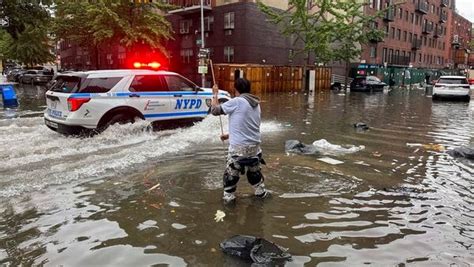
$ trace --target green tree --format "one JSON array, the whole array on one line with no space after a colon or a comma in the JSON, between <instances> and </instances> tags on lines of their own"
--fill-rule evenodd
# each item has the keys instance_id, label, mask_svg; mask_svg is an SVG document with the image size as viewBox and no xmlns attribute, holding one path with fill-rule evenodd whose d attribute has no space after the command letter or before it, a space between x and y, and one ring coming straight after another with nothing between
<instances>
[{"instance_id":1,"label":"green tree","mask_svg":"<svg viewBox=\"0 0 474 267\"><path fill-rule=\"evenodd\" d=\"M145 46L155 51L159 51L166 55L168 55L163 45L164 42L172 38L170 24L162 14L162 12L171 7L158 1L151 3L141 4L123 0L121 1L57 1L56 14L54 26L54 32L58 40L67 39L77 42L81 46L86 47L95 51L97 58L96 63L100 64L98 59L101 49L115 45L120 45L130 50L136 46Z\"/></svg>"},{"instance_id":2,"label":"green tree","mask_svg":"<svg viewBox=\"0 0 474 267\"><path fill-rule=\"evenodd\" d=\"M347 88L351 61L358 59L362 52L362 46L372 41L378 42L383 40L384 32L376 27L378 19L382 17L387 12L392 12L394 6L389 7L388 9L382 10L372 15L367 15L363 13L364 8L367 4L367 1L361 0L335 0L334 3L333 22L334 36L334 60L339 60L345 62L345 90Z\"/></svg>"},{"instance_id":3,"label":"green tree","mask_svg":"<svg viewBox=\"0 0 474 267\"><path fill-rule=\"evenodd\" d=\"M51 52L52 45L49 36L48 29L50 25L51 17L48 7L52 2L50 1L29 1L3 0L0 5L0 16L9 24L5 26L0 38L1 38L0 48L3 59L11 59L30 66L32 65L45 63L54 59L54 56Z\"/></svg>"},{"instance_id":4,"label":"green tree","mask_svg":"<svg viewBox=\"0 0 474 267\"><path fill-rule=\"evenodd\" d=\"M333 59L333 52L331 46L331 42L333 39L333 24L330 18L334 10L332 0L288 0L289 8L283 11L270 7L258 0L258 4L261 11L266 14L270 21L282 27L282 33L287 36L291 37L294 41L293 45L295 49L294 55L303 54L305 59L303 73L303 88L306 88L305 79L307 66L309 65L311 56L313 56L316 62L327 63Z\"/></svg>"},{"instance_id":5,"label":"green tree","mask_svg":"<svg viewBox=\"0 0 474 267\"><path fill-rule=\"evenodd\" d=\"M3 51L5 58L12 59L22 63L28 66L32 66L54 61L55 57L51 52L53 48L50 38L48 37L47 30L43 27L27 25L23 32L18 34L16 40L8 35L4 40L5 41Z\"/></svg>"}]
</instances>

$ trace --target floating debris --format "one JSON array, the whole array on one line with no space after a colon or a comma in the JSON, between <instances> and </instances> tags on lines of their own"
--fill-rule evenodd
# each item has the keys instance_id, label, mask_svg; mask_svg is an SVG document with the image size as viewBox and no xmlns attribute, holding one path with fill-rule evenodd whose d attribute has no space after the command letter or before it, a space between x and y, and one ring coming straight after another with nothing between
<instances>
[{"instance_id":1,"label":"floating debris","mask_svg":"<svg viewBox=\"0 0 474 267\"><path fill-rule=\"evenodd\" d=\"M473 148L465 147L458 147L460 148L455 148L448 151L446 153L453 157L458 158L460 157L465 158L472 160L474 160L474 150Z\"/></svg>"},{"instance_id":2,"label":"floating debris","mask_svg":"<svg viewBox=\"0 0 474 267\"><path fill-rule=\"evenodd\" d=\"M147 190L148 191L146 192L151 191L159 187L160 185L160 183L157 184Z\"/></svg>"},{"instance_id":3,"label":"floating debris","mask_svg":"<svg viewBox=\"0 0 474 267\"><path fill-rule=\"evenodd\" d=\"M248 261L252 261L258 264L272 264L269 266L278 265L284 265L285 262L291 260L291 256L285 248L264 239L251 236L241 235L236 235L220 243L220 247L224 253L231 255L236 256Z\"/></svg>"},{"instance_id":4,"label":"floating debris","mask_svg":"<svg viewBox=\"0 0 474 267\"><path fill-rule=\"evenodd\" d=\"M423 147L424 149L429 150L440 152L444 151L446 150L444 146L439 144L424 144Z\"/></svg>"},{"instance_id":5,"label":"floating debris","mask_svg":"<svg viewBox=\"0 0 474 267\"><path fill-rule=\"evenodd\" d=\"M174 207L180 207L180 206L177 202L171 201L170 203L169 201L169 206Z\"/></svg>"},{"instance_id":6,"label":"floating debris","mask_svg":"<svg viewBox=\"0 0 474 267\"><path fill-rule=\"evenodd\" d=\"M182 224L177 223L173 223L171 226L176 229L179 230L181 230L187 228L187 226Z\"/></svg>"},{"instance_id":7,"label":"floating debris","mask_svg":"<svg viewBox=\"0 0 474 267\"><path fill-rule=\"evenodd\" d=\"M360 122L353 124L354 128L356 128L358 130L368 130L369 128L369 127L366 123Z\"/></svg>"},{"instance_id":8,"label":"floating debris","mask_svg":"<svg viewBox=\"0 0 474 267\"><path fill-rule=\"evenodd\" d=\"M217 222L225 221L224 220L224 218L226 215L223 211L219 210L217 210L215 216L214 220Z\"/></svg>"},{"instance_id":9,"label":"floating debris","mask_svg":"<svg viewBox=\"0 0 474 267\"><path fill-rule=\"evenodd\" d=\"M337 160L332 158L326 157L323 158L318 158L318 160L329 164L334 165L342 164L345 162Z\"/></svg>"},{"instance_id":10,"label":"floating debris","mask_svg":"<svg viewBox=\"0 0 474 267\"><path fill-rule=\"evenodd\" d=\"M340 155L358 152L359 151L365 149L365 146L361 145L362 146L357 146L351 145L347 147L342 146L329 143L326 139L319 139L321 140L314 141L311 145L305 144L297 140L287 140L285 143L285 150L287 153L308 154L316 155L320 154L327 155Z\"/></svg>"}]
</instances>

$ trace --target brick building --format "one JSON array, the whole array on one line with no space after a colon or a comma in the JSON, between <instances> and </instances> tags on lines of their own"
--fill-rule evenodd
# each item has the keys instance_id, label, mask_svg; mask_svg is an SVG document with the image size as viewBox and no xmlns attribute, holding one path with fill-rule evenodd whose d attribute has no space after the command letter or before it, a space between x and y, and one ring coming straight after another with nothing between
<instances>
[{"instance_id":1,"label":"brick building","mask_svg":"<svg viewBox=\"0 0 474 267\"><path fill-rule=\"evenodd\" d=\"M450 24L451 32L450 36L451 44L449 48L450 62L449 62L450 65L460 69L468 68L469 64L468 60L469 58L469 43L472 37L472 23L468 20L455 12L453 12L453 17Z\"/></svg>"},{"instance_id":2,"label":"brick building","mask_svg":"<svg viewBox=\"0 0 474 267\"><path fill-rule=\"evenodd\" d=\"M302 57L292 58L293 49L293 43L291 39L282 35L279 27L268 21L265 16L259 9L255 1L241 0L205 0L204 12L205 32L205 47L210 49L210 57L214 63L282 65L288 66L304 64ZM197 73L198 52L201 45L201 25L200 0L168 0L169 3L183 8L171 11L168 17L172 24L176 39L168 45L172 58L170 67L176 70L195 81L200 79ZM288 0L268 0L263 2L270 6L283 10L288 9Z\"/></svg>"},{"instance_id":3,"label":"brick building","mask_svg":"<svg viewBox=\"0 0 474 267\"><path fill-rule=\"evenodd\" d=\"M450 60L450 54L449 50L451 45L450 30L450 22L455 4L455 0L408 0L402 4L394 6L390 0L372 0L365 8L364 12L368 14L373 14L388 7L388 11L384 14L383 18L376 22L373 26L385 31L385 39L381 42L373 41L363 47L363 52L361 59L370 64L381 65L406 67L411 66L419 68L439 68L446 67Z\"/></svg>"}]
</instances>

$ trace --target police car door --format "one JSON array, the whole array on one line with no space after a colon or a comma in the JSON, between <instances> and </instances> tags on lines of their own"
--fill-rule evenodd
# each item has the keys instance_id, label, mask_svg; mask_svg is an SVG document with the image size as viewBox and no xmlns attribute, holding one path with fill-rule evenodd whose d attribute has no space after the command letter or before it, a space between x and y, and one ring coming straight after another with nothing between
<instances>
[{"instance_id":1,"label":"police car door","mask_svg":"<svg viewBox=\"0 0 474 267\"><path fill-rule=\"evenodd\" d=\"M170 112L170 103L168 90L163 80L160 75L135 75L135 76L129 88L129 104L139 110L144 116L146 120L152 121L166 119L167 114Z\"/></svg>"},{"instance_id":2,"label":"police car door","mask_svg":"<svg viewBox=\"0 0 474 267\"><path fill-rule=\"evenodd\" d=\"M175 118L181 118L204 117L207 115L207 107L205 103L205 99L200 90L197 86L188 80L183 77L176 75L164 75L164 77L171 95L171 107L176 113Z\"/></svg>"}]
</instances>

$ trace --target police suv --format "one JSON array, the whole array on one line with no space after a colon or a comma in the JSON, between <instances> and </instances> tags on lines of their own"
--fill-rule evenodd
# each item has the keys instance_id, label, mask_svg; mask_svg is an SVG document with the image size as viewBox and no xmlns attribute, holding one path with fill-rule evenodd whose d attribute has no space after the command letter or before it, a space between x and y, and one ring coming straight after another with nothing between
<instances>
[{"instance_id":1,"label":"police suv","mask_svg":"<svg viewBox=\"0 0 474 267\"><path fill-rule=\"evenodd\" d=\"M164 71L124 69L125 70L104 70L59 74L52 83L46 94L47 108L44 113L44 119L46 126L55 131L65 134L78 134L103 131L111 124L133 122L138 118L153 122L168 120L195 119L202 119L207 116L211 102L212 94L212 88L201 88L182 76L176 73ZM220 90L219 95L219 101L224 102L230 99L230 93Z\"/></svg>"}]
</instances>

